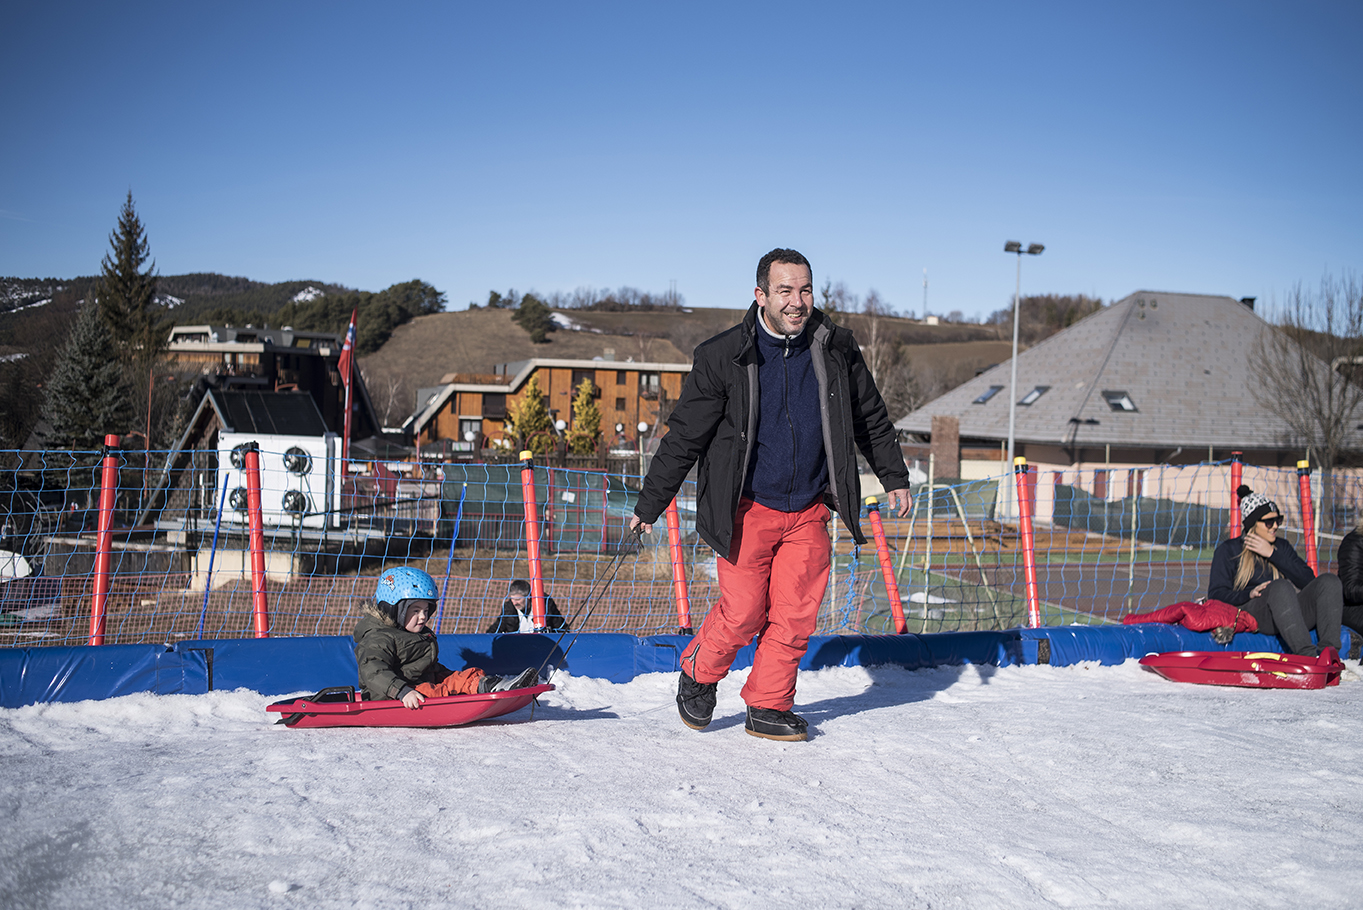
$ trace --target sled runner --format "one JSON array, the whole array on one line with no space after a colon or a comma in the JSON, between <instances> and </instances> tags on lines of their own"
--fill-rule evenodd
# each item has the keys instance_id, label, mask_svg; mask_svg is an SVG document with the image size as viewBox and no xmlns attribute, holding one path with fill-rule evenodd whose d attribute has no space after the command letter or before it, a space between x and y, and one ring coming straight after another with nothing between
<instances>
[{"instance_id":1,"label":"sled runner","mask_svg":"<svg viewBox=\"0 0 1363 910\"><path fill-rule=\"evenodd\" d=\"M1139 663L1172 681L1214 685L1272 688L1317 689L1338 684L1344 667L1334 648L1325 647L1318 658L1268 652L1173 652L1146 655Z\"/></svg>"},{"instance_id":2,"label":"sled runner","mask_svg":"<svg viewBox=\"0 0 1363 910\"><path fill-rule=\"evenodd\" d=\"M309 697L280 701L267 706L267 711L282 714L278 723L294 728L337 727L447 727L463 725L513 712L528 705L537 695L555 689L552 684L541 684L508 691L427 698L419 709L408 709L397 699L357 700L354 687L331 687Z\"/></svg>"}]
</instances>

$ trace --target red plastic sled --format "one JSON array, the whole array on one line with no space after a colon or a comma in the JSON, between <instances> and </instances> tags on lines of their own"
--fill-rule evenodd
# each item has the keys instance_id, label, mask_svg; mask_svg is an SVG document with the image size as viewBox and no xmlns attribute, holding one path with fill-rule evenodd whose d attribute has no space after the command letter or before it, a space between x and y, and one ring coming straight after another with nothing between
<instances>
[{"instance_id":1,"label":"red plastic sled","mask_svg":"<svg viewBox=\"0 0 1363 910\"><path fill-rule=\"evenodd\" d=\"M286 700L267 705L267 711L283 715L278 722L292 728L345 727L447 727L463 725L509 713L524 707L540 694L554 689L553 684L542 684L508 691L429 698L417 709L408 709L398 700L356 700L354 687L338 687L324 690L311 697Z\"/></svg>"},{"instance_id":2,"label":"red plastic sled","mask_svg":"<svg viewBox=\"0 0 1363 910\"><path fill-rule=\"evenodd\" d=\"M1328 647L1316 658L1268 652L1173 652L1146 655L1139 663L1172 681L1216 685L1270 688L1316 689L1339 684L1344 665L1333 648Z\"/></svg>"}]
</instances>

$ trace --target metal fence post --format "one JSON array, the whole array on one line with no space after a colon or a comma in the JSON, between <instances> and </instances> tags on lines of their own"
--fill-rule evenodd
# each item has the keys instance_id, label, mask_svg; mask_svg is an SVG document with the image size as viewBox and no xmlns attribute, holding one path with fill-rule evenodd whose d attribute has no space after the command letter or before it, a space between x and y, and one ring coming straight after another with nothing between
<instances>
[{"instance_id":1,"label":"metal fence post","mask_svg":"<svg viewBox=\"0 0 1363 910\"><path fill-rule=\"evenodd\" d=\"M242 447L247 486L247 507L252 584L253 618L254 633L256 638L269 638L269 622L264 545L259 447L256 442L246 442Z\"/></svg>"},{"instance_id":2,"label":"metal fence post","mask_svg":"<svg viewBox=\"0 0 1363 910\"><path fill-rule=\"evenodd\" d=\"M120 442L119 436L110 433L105 436L104 453L101 467L97 541L88 645L94 646L104 645L107 602L110 588L110 578L112 539L112 527L118 478L117 456L112 453L117 450Z\"/></svg>"},{"instance_id":3,"label":"metal fence post","mask_svg":"<svg viewBox=\"0 0 1363 910\"><path fill-rule=\"evenodd\" d=\"M1029 470L1025 457L1016 457L1014 467L1019 509L1019 521L1024 564L1025 598L1029 627L1036 628L1041 625L1038 580L1036 562Z\"/></svg>"},{"instance_id":4,"label":"metal fence post","mask_svg":"<svg viewBox=\"0 0 1363 910\"><path fill-rule=\"evenodd\" d=\"M865 502L876 545L878 559L889 600L896 634L906 634L907 626L894 568L882 519L878 499L873 496L866 498ZM925 599L925 612L928 606Z\"/></svg>"}]
</instances>

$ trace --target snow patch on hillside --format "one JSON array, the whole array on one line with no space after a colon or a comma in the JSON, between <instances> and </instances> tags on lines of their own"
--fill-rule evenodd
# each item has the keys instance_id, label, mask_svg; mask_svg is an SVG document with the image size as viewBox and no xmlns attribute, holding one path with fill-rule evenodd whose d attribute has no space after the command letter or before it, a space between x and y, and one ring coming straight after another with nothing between
<instances>
[{"instance_id":1,"label":"snow patch on hillside","mask_svg":"<svg viewBox=\"0 0 1363 910\"><path fill-rule=\"evenodd\" d=\"M297 293L291 299L292 302L308 302L325 296L325 292L312 286L308 286Z\"/></svg>"}]
</instances>

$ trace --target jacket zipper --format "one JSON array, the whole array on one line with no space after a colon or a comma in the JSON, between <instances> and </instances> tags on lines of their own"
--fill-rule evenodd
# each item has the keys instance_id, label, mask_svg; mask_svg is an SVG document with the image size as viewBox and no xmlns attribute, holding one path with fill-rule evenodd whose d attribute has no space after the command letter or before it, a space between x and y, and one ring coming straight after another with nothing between
<instances>
[{"instance_id":1,"label":"jacket zipper","mask_svg":"<svg viewBox=\"0 0 1363 910\"><path fill-rule=\"evenodd\" d=\"M792 441L792 461L793 467L798 464L797 437L790 409L789 371L788 360L791 353L791 336L787 335L784 338L783 361L783 402ZM787 508L793 508L793 499L795 471L793 468L790 475L787 496Z\"/></svg>"}]
</instances>

